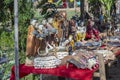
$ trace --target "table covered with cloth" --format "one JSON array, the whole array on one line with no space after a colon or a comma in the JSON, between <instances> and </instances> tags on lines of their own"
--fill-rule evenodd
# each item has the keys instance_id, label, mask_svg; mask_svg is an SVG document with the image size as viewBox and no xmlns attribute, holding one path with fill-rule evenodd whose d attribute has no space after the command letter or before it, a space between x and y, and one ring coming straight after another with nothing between
<instances>
[{"instance_id":1,"label":"table covered with cloth","mask_svg":"<svg viewBox=\"0 0 120 80\"><path fill-rule=\"evenodd\" d=\"M37 74L49 74L50 75L63 77L70 78L78 80L92 80L92 76L93 74L96 70L83 69L79 69L74 66L70 64L67 69L66 66L67 65L62 65L55 68L47 69L36 69L32 66L25 66L25 64L19 64L19 77L21 78L26 76L30 74L30 73ZM14 66L12 66L11 71L11 73L10 80L15 80L15 73Z\"/></svg>"}]
</instances>

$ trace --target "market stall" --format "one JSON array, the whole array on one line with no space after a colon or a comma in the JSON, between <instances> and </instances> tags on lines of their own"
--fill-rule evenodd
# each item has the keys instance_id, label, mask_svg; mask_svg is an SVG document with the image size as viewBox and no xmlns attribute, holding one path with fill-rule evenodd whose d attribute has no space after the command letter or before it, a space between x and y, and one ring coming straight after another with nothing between
<instances>
[{"instance_id":1,"label":"market stall","mask_svg":"<svg viewBox=\"0 0 120 80\"><path fill-rule=\"evenodd\" d=\"M46 74L63 77L75 79L80 80L91 80L93 76L93 74L99 67L101 79L105 79L105 69L104 64L105 64L110 60L114 60L117 54L118 56L119 54L119 47L120 42L118 37L116 41L117 42L113 42L116 38L112 41L109 37L101 41L99 36L99 32L94 28L93 29L94 21L93 23L91 19L87 21L89 22L88 23L87 27L86 27L82 25L78 26L75 21L72 17L71 20L67 20L66 15L67 15L65 11L60 11L60 12L52 10L52 13L48 11L48 16L40 22L38 20L32 19L31 18L30 24L28 28L28 34L27 38L26 51L25 56L26 54L26 60L24 64L20 64L19 69L20 78L21 78L31 73L36 74ZM10 80L15 80L15 72L14 65L11 70L11 76ZM49 7L51 4L47 3L49 4L44 4ZM116 49L113 49L117 47L117 51L113 51Z\"/></svg>"}]
</instances>

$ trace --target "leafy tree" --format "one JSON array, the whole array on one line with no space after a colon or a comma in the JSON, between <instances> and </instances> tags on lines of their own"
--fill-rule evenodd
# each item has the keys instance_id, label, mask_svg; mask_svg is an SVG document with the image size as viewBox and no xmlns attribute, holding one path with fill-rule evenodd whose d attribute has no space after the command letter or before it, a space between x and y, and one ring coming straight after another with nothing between
<instances>
[{"instance_id":1,"label":"leafy tree","mask_svg":"<svg viewBox=\"0 0 120 80\"><path fill-rule=\"evenodd\" d=\"M98 17L100 13L101 4L99 0L88 0L89 6L89 12L93 14L94 16Z\"/></svg>"},{"instance_id":2,"label":"leafy tree","mask_svg":"<svg viewBox=\"0 0 120 80\"><path fill-rule=\"evenodd\" d=\"M13 9L13 5L14 1L12 0L1 0L0 7L0 15L1 19L0 20L1 24L0 29L0 45L1 45L0 49L5 50L9 48L9 49L14 50L14 36L13 38L14 31L13 27L14 19L13 12L14 14ZM19 49L20 57L23 57L25 53L26 47L27 30L31 18L33 18L34 11L33 10L32 5L33 7L32 2L32 0L17 0L19 1L18 4L18 12L19 16L18 14L19 22L18 26L19 30ZM10 24L12 24L11 26L11 30L6 30L6 27L9 27L9 25L7 25L7 21L8 23L10 20Z\"/></svg>"},{"instance_id":3,"label":"leafy tree","mask_svg":"<svg viewBox=\"0 0 120 80\"><path fill-rule=\"evenodd\" d=\"M13 22L14 24L14 15L13 17L14 11L13 11L14 9L13 8L14 0L1 0L0 5L0 19L1 17L0 22L0 50L5 51L6 51L7 54L6 55L8 58L9 59L14 61L14 29L13 24L14 26ZM32 0L18 0L18 16L19 20L18 18L19 22L18 26L19 30L18 28L19 32L19 56L20 54L19 58L21 58L21 61L19 62L25 62L25 55L26 45L27 31L28 25L31 23L29 23L31 18L33 18L34 11L33 10L32 5L33 7L32 2ZM6 63L8 64L3 66L7 66L7 68L5 70L5 75L9 73L7 72L10 71L11 67L13 64ZM10 27L10 29L7 28ZM10 24L12 25L9 25Z\"/></svg>"},{"instance_id":4,"label":"leafy tree","mask_svg":"<svg viewBox=\"0 0 120 80\"><path fill-rule=\"evenodd\" d=\"M59 4L63 1L61 0L56 1L58 2L53 3L49 3L48 0L40 0L42 1L38 1L38 3L37 8L41 8L42 9L41 12L41 16L43 16L43 18L47 18L46 19L50 17L53 17L54 15L57 11L57 6L59 6ZM50 11L47 9L52 9Z\"/></svg>"},{"instance_id":5,"label":"leafy tree","mask_svg":"<svg viewBox=\"0 0 120 80\"><path fill-rule=\"evenodd\" d=\"M110 17L110 12L112 4L113 6L114 0L99 0L101 3L105 8L106 12L106 16Z\"/></svg>"},{"instance_id":6,"label":"leafy tree","mask_svg":"<svg viewBox=\"0 0 120 80\"><path fill-rule=\"evenodd\" d=\"M13 16L13 3L12 5L13 1L14 0L1 0L0 5L0 19L1 17L0 22L2 23L2 27L4 30L7 26L8 28L8 26L11 22L12 25L13 21L13 18L12 20ZM10 22L10 23L9 24L9 22Z\"/></svg>"}]
</instances>

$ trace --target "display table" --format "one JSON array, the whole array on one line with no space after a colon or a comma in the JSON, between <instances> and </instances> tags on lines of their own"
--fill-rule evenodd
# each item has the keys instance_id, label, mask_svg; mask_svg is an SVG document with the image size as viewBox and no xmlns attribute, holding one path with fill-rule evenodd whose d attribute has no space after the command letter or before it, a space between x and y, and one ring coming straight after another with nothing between
<instances>
[{"instance_id":1,"label":"display table","mask_svg":"<svg viewBox=\"0 0 120 80\"><path fill-rule=\"evenodd\" d=\"M25 64L20 64L19 67L19 74L20 76L19 77L21 78L26 76L30 74L30 73L37 74L47 74L55 76L59 76L63 77L76 79L79 80L91 80L93 76L93 74L96 70L83 69L79 69L72 65L69 65L67 69L66 66L67 65L58 66L57 68L47 69L36 69L32 66L25 66ZM98 55L99 57L99 63L101 66L100 68L99 66L100 74L101 74L103 74L104 73L105 74L104 66L104 61L101 60L103 60L102 57L103 59L102 55ZM15 80L15 75L14 66L12 66L11 71L11 73L10 80ZM114 53L116 57L120 55L120 49L118 50ZM104 76L101 75L101 76L101 80L103 76L105 77L105 75L102 75Z\"/></svg>"},{"instance_id":2,"label":"display table","mask_svg":"<svg viewBox=\"0 0 120 80\"><path fill-rule=\"evenodd\" d=\"M66 65L58 66L57 68L47 69L35 69L34 67L28 66L23 65L25 64L20 64L19 67L19 74L20 76L19 77L21 78L26 76L31 73L36 74L47 74L55 76L59 76L63 77L76 79L79 80L92 80L92 76L95 71L95 70L82 69L78 69L74 66L73 65L69 65L68 69L67 67L66 69ZM15 80L15 74L14 65L11 69L11 73L10 80Z\"/></svg>"}]
</instances>

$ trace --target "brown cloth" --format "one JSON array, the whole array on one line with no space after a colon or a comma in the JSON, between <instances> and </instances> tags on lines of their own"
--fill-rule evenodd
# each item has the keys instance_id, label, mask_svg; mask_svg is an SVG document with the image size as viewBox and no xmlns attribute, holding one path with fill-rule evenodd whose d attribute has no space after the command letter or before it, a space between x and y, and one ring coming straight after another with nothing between
<instances>
[{"instance_id":1,"label":"brown cloth","mask_svg":"<svg viewBox=\"0 0 120 80\"><path fill-rule=\"evenodd\" d=\"M37 51L40 46L40 44L41 40L37 39L32 33L34 30L34 28L31 24L28 28L28 33L26 45L26 56L35 56L37 53Z\"/></svg>"}]
</instances>

